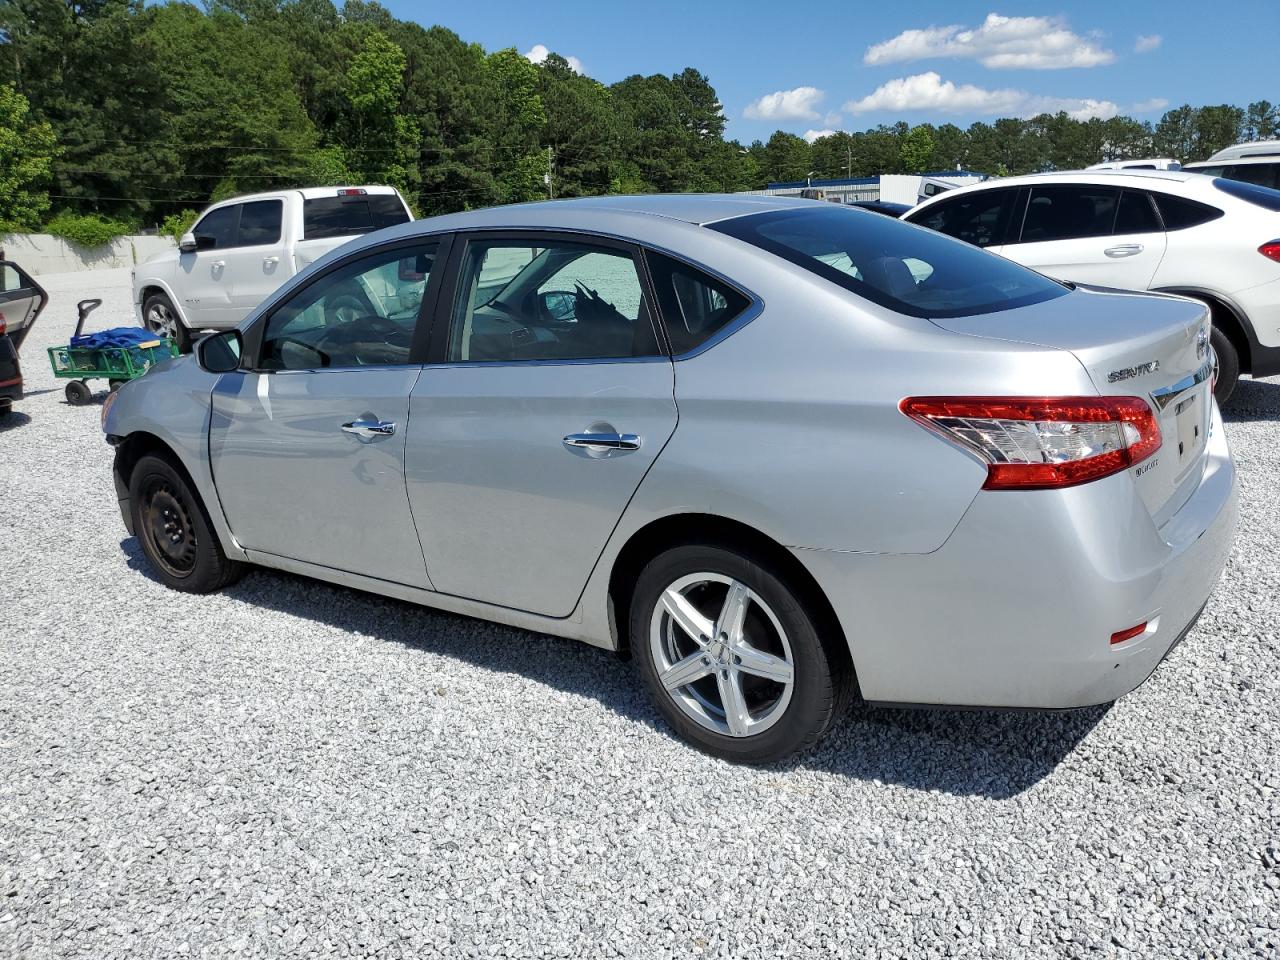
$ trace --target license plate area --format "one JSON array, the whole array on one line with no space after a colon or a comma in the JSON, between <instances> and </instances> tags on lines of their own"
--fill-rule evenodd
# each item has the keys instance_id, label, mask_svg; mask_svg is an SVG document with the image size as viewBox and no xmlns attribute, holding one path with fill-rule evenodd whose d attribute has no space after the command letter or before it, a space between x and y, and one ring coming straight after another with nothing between
<instances>
[{"instance_id":1,"label":"license plate area","mask_svg":"<svg viewBox=\"0 0 1280 960\"><path fill-rule=\"evenodd\" d=\"M1180 467L1195 459L1204 445L1207 428L1201 412L1203 404L1198 395L1191 394L1175 404L1176 437Z\"/></svg>"}]
</instances>

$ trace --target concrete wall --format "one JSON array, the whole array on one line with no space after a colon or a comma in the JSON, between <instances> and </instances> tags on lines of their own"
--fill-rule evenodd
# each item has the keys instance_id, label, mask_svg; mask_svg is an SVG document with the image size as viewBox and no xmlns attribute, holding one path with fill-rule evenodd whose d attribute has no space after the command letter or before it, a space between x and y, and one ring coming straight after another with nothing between
<instances>
[{"instance_id":1,"label":"concrete wall","mask_svg":"<svg viewBox=\"0 0 1280 960\"><path fill-rule=\"evenodd\" d=\"M8 260L15 262L34 275L71 272L116 267L131 267L146 260L160 252L175 247L175 241L169 236L127 236L118 238L109 244L93 248L80 247L61 238L43 234L8 234L0 236L0 247Z\"/></svg>"}]
</instances>

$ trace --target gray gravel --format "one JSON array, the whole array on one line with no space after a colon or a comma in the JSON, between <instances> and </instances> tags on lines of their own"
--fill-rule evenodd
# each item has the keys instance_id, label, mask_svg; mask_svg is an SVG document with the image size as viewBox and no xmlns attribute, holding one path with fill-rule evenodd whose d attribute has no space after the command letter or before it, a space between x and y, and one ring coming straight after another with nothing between
<instances>
[{"instance_id":1,"label":"gray gravel","mask_svg":"<svg viewBox=\"0 0 1280 960\"><path fill-rule=\"evenodd\" d=\"M0 432L0 512L5 576L0 592L0 954L28 958L328 956L375 957L813 956L1232 957L1280 955L1280 428L1280 382L1242 383L1227 426L1244 482L1241 538L1226 574L1197 628L1149 683L1111 708L1057 714L857 710L817 753L786 769L742 769L705 757L672 738L647 702L634 669L601 651L262 570L216 597L181 596L155 583L118 520L96 408L70 408L46 368L42 348L69 335L78 297L105 296L97 327L129 320L126 270L45 278L55 301L26 344L28 398Z\"/></svg>"}]
</instances>

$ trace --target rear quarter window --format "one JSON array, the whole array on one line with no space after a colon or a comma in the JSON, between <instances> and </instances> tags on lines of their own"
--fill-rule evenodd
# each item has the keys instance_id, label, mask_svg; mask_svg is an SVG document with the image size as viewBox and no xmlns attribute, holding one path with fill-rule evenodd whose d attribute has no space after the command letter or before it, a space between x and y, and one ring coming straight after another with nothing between
<instances>
[{"instance_id":1,"label":"rear quarter window","mask_svg":"<svg viewBox=\"0 0 1280 960\"><path fill-rule=\"evenodd\" d=\"M676 259L650 250L646 254L659 305L674 356L679 356L699 347L744 313L752 302L746 295L726 283Z\"/></svg>"},{"instance_id":2,"label":"rear quarter window","mask_svg":"<svg viewBox=\"0 0 1280 960\"><path fill-rule=\"evenodd\" d=\"M303 239L319 239L360 235L397 224L407 222L410 218L400 198L394 194L359 194L361 195L306 198L303 204Z\"/></svg>"},{"instance_id":3,"label":"rear quarter window","mask_svg":"<svg viewBox=\"0 0 1280 960\"><path fill-rule=\"evenodd\" d=\"M731 219L712 224L709 228L734 237L776 255L813 274L893 311L922 318L947 318L1002 311L1053 299L1066 293L1068 288L1024 267L938 233L914 228L907 223L857 210L833 206L829 209L782 210Z\"/></svg>"},{"instance_id":4,"label":"rear quarter window","mask_svg":"<svg viewBox=\"0 0 1280 960\"><path fill-rule=\"evenodd\" d=\"M1223 217L1224 211L1218 208L1182 197L1156 192L1152 192L1166 230L1173 231L1189 228Z\"/></svg>"}]
</instances>

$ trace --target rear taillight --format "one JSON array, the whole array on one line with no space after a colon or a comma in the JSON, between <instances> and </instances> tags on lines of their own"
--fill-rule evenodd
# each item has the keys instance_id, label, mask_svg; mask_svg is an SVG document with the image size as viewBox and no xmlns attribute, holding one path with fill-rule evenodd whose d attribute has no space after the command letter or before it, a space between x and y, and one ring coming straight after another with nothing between
<instances>
[{"instance_id":1,"label":"rear taillight","mask_svg":"<svg viewBox=\"0 0 1280 960\"><path fill-rule=\"evenodd\" d=\"M1273 240L1262 245L1258 248L1258 252L1264 256L1275 261L1280 262L1280 240Z\"/></svg>"},{"instance_id":2,"label":"rear taillight","mask_svg":"<svg viewBox=\"0 0 1280 960\"><path fill-rule=\"evenodd\" d=\"M1138 464L1161 447L1161 434L1149 403L1136 397L916 397L902 400L901 411L949 441L975 454L987 464L988 474L984 489L1038 489L1067 487L1102 478Z\"/></svg>"}]
</instances>

